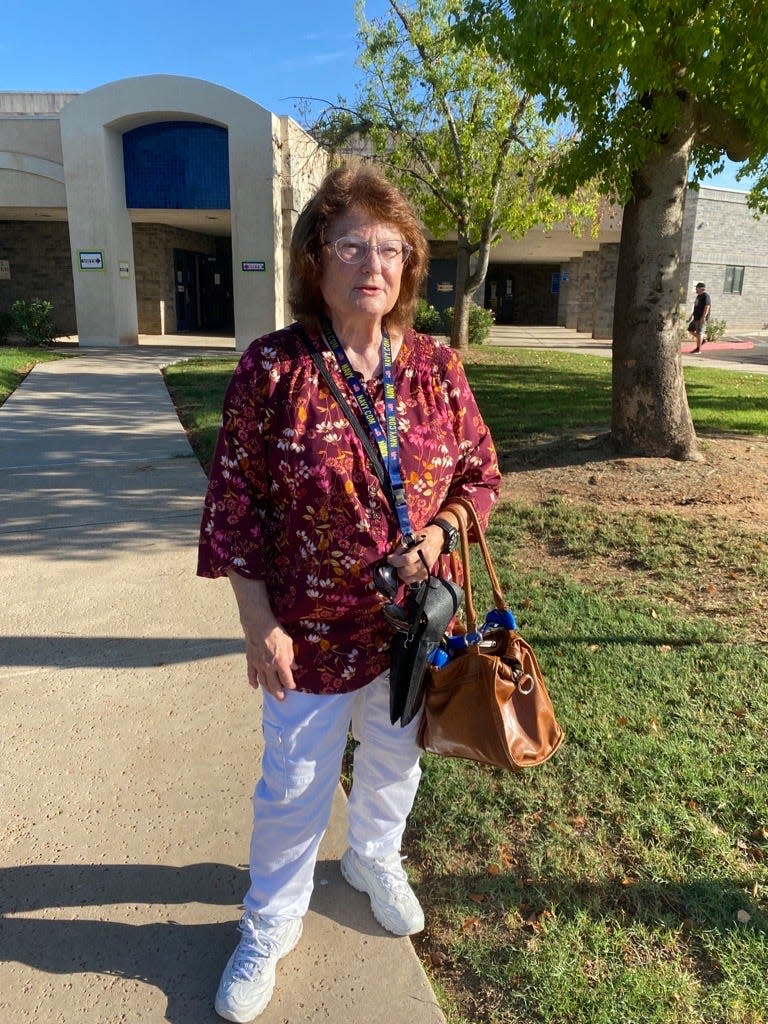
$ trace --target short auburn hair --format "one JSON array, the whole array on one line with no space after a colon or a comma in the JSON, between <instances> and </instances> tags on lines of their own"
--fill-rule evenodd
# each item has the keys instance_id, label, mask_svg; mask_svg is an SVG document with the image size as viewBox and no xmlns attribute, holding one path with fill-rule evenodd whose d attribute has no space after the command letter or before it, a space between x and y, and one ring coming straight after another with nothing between
<instances>
[{"instance_id":1,"label":"short auburn hair","mask_svg":"<svg viewBox=\"0 0 768 1024\"><path fill-rule=\"evenodd\" d=\"M376 219L396 227L412 250L403 267L400 291L394 307L384 318L385 325L395 324L403 330L412 324L421 285L426 275L429 259L429 248L414 210L401 191L369 164L357 168L339 167L328 173L315 194L307 203L299 216L292 235L290 249L288 298L293 315L306 326L316 328L326 314L326 305L320 287L322 273L321 254L334 221L353 207L359 207Z\"/></svg>"}]
</instances>

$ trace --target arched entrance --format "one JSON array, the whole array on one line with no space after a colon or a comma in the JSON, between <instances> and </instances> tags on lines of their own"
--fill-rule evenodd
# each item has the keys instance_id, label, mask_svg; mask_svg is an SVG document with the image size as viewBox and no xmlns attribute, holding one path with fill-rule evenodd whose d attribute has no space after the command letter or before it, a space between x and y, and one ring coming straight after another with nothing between
<instances>
[{"instance_id":1,"label":"arched entrance","mask_svg":"<svg viewBox=\"0 0 768 1024\"><path fill-rule=\"evenodd\" d=\"M78 331L82 344L109 346L137 344L139 333L163 333L181 328L204 329L208 323L233 324L238 347L284 323L282 188L283 155L279 120L257 104L229 90L202 81L171 76L151 76L112 83L73 99L60 113Z\"/></svg>"},{"instance_id":2,"label":"arched entrance","mask_svg":"<svg viewBox=\"0 0 768 1024\"><path fill-rule=\"evenodd\" d=\"M187 120L153 122L123 132L122 140L126 204L133 223L134 254L136 266L138 327L140 335L185 332L225 333L234 329L230 219L230 197L228 129L212 123ZM137 220L156 222L152 230Z\"/></svg>"}]
</instances>

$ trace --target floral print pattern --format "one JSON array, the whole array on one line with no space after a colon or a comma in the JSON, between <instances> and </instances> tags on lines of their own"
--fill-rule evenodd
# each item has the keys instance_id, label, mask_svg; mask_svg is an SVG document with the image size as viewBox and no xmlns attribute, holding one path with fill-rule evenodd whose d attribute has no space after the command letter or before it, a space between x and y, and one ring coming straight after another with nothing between
<instances>
[{"instance_id":1,"label":"floral print pattern","mask_svg":"<svg viewBox=\"0 0 768 1024\"><path fill-rule=\"evenodd\" d=\"M247 578L264 579L275 616L293 640L297 667L293 674L300 691L340 694L363 686L387 668L391 632L379 608L383 600L372 587L372 569L399 541L398 526L362 445L320 377L294 326L257 339L244 353L226 392L222 423L205 502L200 538L198 574L216 578L232 568ZM484 523L499 492L500 476L495 451L455 351L409 329L394 364L401 460L410 516L415 532L427 525L452 496L471 499ZM322 353L353 410L357 407L333 356L316 336L308 339ZM383 384L380 377L365 384L382 423L384 418Z\"/></svg>"}]
</instances>

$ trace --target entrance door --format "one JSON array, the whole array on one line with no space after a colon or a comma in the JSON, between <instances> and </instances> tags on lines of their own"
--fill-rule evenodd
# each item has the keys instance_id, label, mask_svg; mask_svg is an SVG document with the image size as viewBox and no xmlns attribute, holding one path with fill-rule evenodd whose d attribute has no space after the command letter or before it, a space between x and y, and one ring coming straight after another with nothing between
<instances>
[{"instance_id":1,"label":"entrance door","mask_svg":"<svg viewBox=\"0 0 768 1024\"><path fill-rule=\"evenodd\" d=\"M200 328L207 331L220 331L233 329L234 317L232 286L232 265L231 256L198 256L198 267Z\"/></svg>"},{"instance_id":2,"label":"entrance door","mask_svg":"<svg viewBox=\"0 0 768 1024\"><path fill-rule=\"evenodd\" d=\"M486 280L484 305L494 311L496 324L511 324L515 322L516 306L516 279L513 269L504 265L494 265L489 268Z\"/></svg>"},{"instance_id":3,"label":"entrance door","mask_svg":"<svg viewBox=\"0 0 768 1024\"><path fill-rule=\"evenodd\" d=\"M177 332L197 330L199 326L198 307L198 289L197 254L186 250L174 249L174 275L176 302L176 310Z\"/></svg>"},{"instance_id":4,"label":"entrance door","mask_svg":"<svg viewBox=\"0 0 768 1024\"><path fill-rule=\"evenodd\" d=\"M174 249L174 274L176 305L177 331L224 331L232 329L234 323L231 255L208 255L186 250Z\"/></svg>"}]
</instances>

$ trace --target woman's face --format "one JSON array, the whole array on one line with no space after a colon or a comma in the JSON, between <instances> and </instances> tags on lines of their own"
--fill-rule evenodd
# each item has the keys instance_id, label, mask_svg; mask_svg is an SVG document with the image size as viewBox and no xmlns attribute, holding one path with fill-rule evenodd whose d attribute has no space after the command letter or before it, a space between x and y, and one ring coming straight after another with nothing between
<instances>
[{"instance_id":1,"label":"woman's face","mask_svg":"<svg viewBox=\"0 0 768 1024\"><path fill-rule=\"evenodd\" d=\"M339 259L332 244L326 244L322 251L322 266L320 289L331 316L336 320L379 321L391 311L399 295L403 268L402 255L383 263L378 249L371 249L360 263L348 264ZM400 230L390 224L376 220L362 208L352 207L349 211L333 221L327 234L328 243L334 243L340 238L351 238L376 246L388 241L404 242Z\"/></svg>"}]
</instances>

